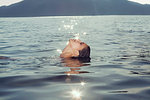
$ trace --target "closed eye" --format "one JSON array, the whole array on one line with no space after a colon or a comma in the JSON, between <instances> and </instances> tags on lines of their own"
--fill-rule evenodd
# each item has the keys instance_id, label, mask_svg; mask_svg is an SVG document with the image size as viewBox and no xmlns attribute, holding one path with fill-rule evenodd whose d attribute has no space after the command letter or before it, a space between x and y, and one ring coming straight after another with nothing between
<instances>
[{"instance_id":1,"label":"closed eye","mask_svg":"<svg viewBox=\"0 0 150 100\"><path fill-rule=\"evenodd\" d=\"M84 44L84 42L80 42L80 45Z\"/></svg>"}]
</instances>

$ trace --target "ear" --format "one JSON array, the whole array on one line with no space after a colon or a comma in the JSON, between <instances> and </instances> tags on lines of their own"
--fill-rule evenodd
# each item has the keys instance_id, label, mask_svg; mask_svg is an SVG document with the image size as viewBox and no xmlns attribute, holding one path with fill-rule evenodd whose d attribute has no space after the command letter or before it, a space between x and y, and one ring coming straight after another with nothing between
<instances>
[{"instance_id":1,"label":"ear","mask_svg":"<svg viewBox=\"0 0 150 100\"><path fill-rule=\"evenodd\" d=\"M76 57L80 56L79 55L79 51L77 50L73 50L73 55L71 56Z\"/></svg>"}]
</instances>

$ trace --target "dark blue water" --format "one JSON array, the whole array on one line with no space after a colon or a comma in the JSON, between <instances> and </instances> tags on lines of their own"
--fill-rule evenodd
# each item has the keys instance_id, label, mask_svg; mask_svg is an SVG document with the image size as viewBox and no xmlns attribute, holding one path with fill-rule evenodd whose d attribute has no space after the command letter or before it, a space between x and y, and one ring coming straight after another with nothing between
<instances>
[{"instance_id":1,"label":"dark blue water","mask_svg":"<svg viewBox=\"0 0 150 100\"><path fill-rule=\"evenodd\" d=\"M69 100L149 100L150 96L150 26L150 16L77 16L71 17L44 17L0 18L0 100ZM91 49L91 61L81 61L76 59L72 60L64 60L59 57L62 49L66 46L67 42L71 38L78 38L90 45Z\"/></svg>"}]
</instances>

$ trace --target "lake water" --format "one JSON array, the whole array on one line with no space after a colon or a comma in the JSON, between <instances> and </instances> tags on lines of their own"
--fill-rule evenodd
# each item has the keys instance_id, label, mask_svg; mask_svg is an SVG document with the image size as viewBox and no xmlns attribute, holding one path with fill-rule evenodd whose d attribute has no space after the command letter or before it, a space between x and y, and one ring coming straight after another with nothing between
<instances>
[{"instance_id":1,"label":"lake water","mask_svg":"<svg viewBox=\"0 0 150 100\"><path fill-rule=\"evenodd\" d=\"M150 98L150 16L77 16L67 17L63 16L57 17L37 17L5 18L0 18L0 100L149 100ZM78 38L90 45L91 49L91 60L86 62L78 60L73 60L65 61L59 58L61 51L66 46L67 42L71 38Z\"/></svg>"}]
</instances>

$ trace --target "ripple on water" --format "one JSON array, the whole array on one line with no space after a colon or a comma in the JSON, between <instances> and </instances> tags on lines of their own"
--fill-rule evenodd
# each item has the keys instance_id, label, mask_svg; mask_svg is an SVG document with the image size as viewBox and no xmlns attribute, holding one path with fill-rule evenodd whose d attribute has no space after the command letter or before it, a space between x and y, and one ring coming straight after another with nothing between
<instances>
[{"instance_id":1,"label":"ripple on water","mask_svg":"<svg viewBox=\"0 0 150 100\"><path fill-rule=\"evenodd\" d=\"M52 76L43 76L45 77L37 76L18 76L2 77L0 79L0 88L18 88L33 87L44 86L56 83L67 83L65 82L74 83L80 83L83 79L84 81L86 80L90 80L90 78L82 77L74 75L60 75L54 76L54 75ZM71 81L68 81L69 80Z\"/></svg>"},{"instance_id":2,"label":"ripple on water","mask_svg":"<svg viewBox=\"0 0 150 100\"><path fill-rule=\"evenodd\" d=\"M137 60L132 62L131 64L134 65L150 65L150 60L142 59L141 60Z\"/></svg>"},{"instance_id":3,"label":"ripple on water","mask_svg":"<svg viewBox=\"0 0 150 100\"><path fill-rule=\"evenodd\" d=\"M12 48L14 46L2 46L1 45L0 50Z\"/></svg>"},{"instance_id":4,"label":"ripple on water","mask_svg":"<svg viewBox=\"0 0 150 100\"><path fill-rule=\"evenodd\" d=\"M73 89L77 84L81 86L80 84L82 81L86 81L86 82L91 79L88 77L82 77L78 75L65 75L61 74L63 75L57 75L43 76L39 75L33 76L17 76L1 77L0 80L0 93L1 97L3 97L7 96L11 97L11 100L17 100L23 97L23 99L30 99L32 98L26 95L28 94L32 94L33 98L37 100L39 99L35 97L38 97L39 95L43 95L42 96L38 98L42 99L40 98L45 98L45 97L49 98L53 97L52 98L56 99L57 97L60 98L64 97L65 96L61 94L64 94L69 95L69 93L67 92L71 91L72 88L70 88L69 84L72 85L74 84ZM63 96L58 96L58 94L61 95Z\"/></svg>"},{"instance_id":5,"label":"ripple on water","mask_svg":"<svg viewBox=\"0 0 150 100\"><path fill-rule=\"evenodd\" d=\"M104 84L97 86L93 86L92 89L98 91L104 91L108 93L111 92L127 91L131 92L129 91L134 91L133 93L136 93L134 90L136 90L136 88L144 88L149 86L150 82L150 81L144 79L136 78L130 78L126 77L114 78L114 80L112 76L112 79L109 79L111 82L108 83L107 81L108 84L102 85Z\"/></svg>"},{"instance_id":6,"label":"ripple on water","mask_svg":"<svg viewBox=\"0 0 150 100\"><path fill-rule=\"evenodd\" d=\"M144 75L150 75L150 71L130 71L131 74Z\"/></svg>"},{"instance_id":7,"label":"ripple on water","mask_svg":"<svg viewBox=\"0 0 150 100\"><path fill-rule=\"evenodd\" d=\"M145 100L149 100L150 96L149 66L150 64L149 57L149 30L147 30L147 23L149 23L149 17L142 16L138 17L122 16L121 17L117 16L98 16L94 17L83 17L82 19L78 17L59 17L37 18L17 18L1 19L0 24L0 35L2 35L2 39L0 41L0 52L3 56L7 56L20 58L13 62L9 57L5 59L0 59L0 72L2 73L0 77L0 96L3 97L2 100L49 100L47 99L56 100L69 100L74 98L62 98L68 96L66 94L73 89L81 88L83 94L81 99L86 100L138 100L140 99ZM76 37L80 38L91 46L91 55L92 57L91 62L87 63L89 65L81 64L76 60L76 67L78 64L79 66L75 68L71 68L70 62L74 65L75 61L64 61L63 63L60 59L50 56L59 56L58 52L55 51L58 49L62 49L66 46L66 41L70 38L74 38L75 34L72 33L81 33L84 31L89 35L83 35L79 34L80 36L77 35ZM77 25L71 29L65 29L64 25L70 25L74 24L69 22L73 19L78 21ZM135 26L139 20L140 21L144 22L138 27ZM81 86L81 81L85 81L87 83L85 86ZM75 73L86 73L84 74L67 74L72 72ZM62 24L61 21L65 21ZM62 28L58 31L58 28ZM122 23L124 21L127 23ZM69 63L69 67L67 64Z\"/></svg>"},{"instance_id":8,"label":"ripple on water","mask_svg":"<svg viewBox=\"0 0 150 100\"><path fill-rule=\"evenodd\" d=\"M143 87L149 86L150 82L150 81L138 78L137 79L135 78L133 79L131 79L118 82L114 83L113 85L117 87L126 88L130 88Z\"/></svg>"},{"instance_id":9,"label":"ripple on water","mask_svg":"<svg viewBox=\"0 0 150 100\"><path fill-rule=\"evenodd\" d=\"M114 64L110 65L102 65L92 66L94 69L94 67L97 68L101 68L99 69L104 68L121 68L125 65L119 65Z\"/></svg>"}]
</instances>

